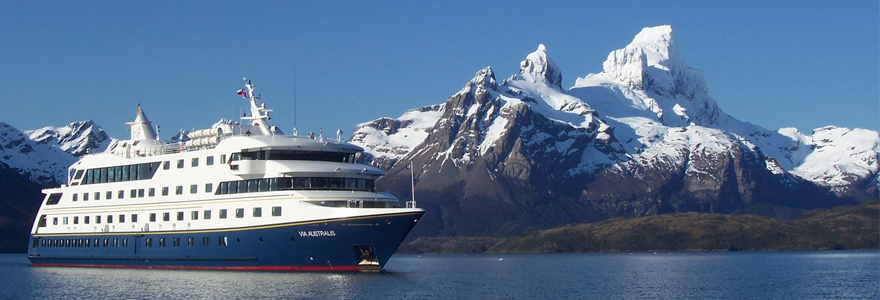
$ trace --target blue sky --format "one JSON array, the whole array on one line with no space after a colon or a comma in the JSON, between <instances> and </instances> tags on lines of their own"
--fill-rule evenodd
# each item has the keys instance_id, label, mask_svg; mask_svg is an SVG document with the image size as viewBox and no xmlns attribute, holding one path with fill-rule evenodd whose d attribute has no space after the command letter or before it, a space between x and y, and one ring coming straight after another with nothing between
<instances>
[{"instance_id":1,"label":"blue sky","mask_svg":"<svg viewBox=\"0 0 880 300\"><path fill-rule=\"evenodd\" d=\"M125 122L132 120L139 100L152 121L163 127L163 138L180 128L206 128L221 118L235 118L247 104L235 95L245 75L252 79L269 107L274 109L273 122L289 133L294 124L293 100L296 93L300 132L343 129L347 136L356 124L384 116L397 117L407 109L443 102L484 66L493 66L500 81L518 71L518 63L542 42L563 73L563 87L570 87L578 76L599 72L608 52L624 47L641 28L671 23L680 52L689 66L704 71L711 94L726 113L767 128L796 127L806 132L827 125L880 129L880 27L878 1L635 1L381 1L227 1L56 1L1 1L0 30L0 120L23 130L93 119L114 137L128 138Z\"/></svg>"}]
</instances>

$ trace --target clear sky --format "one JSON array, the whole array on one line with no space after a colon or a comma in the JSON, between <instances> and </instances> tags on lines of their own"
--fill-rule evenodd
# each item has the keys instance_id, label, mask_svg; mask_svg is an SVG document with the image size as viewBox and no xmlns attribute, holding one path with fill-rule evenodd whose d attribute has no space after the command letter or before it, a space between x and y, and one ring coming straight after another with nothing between
<instances>
[{"instance_id":1,"label":"clear sky","mask_svg":"<svg viewBox=\"0 0 880 300\"><path fill-rule=\"evenodd\" d=\"M128 138L124 123L133 119L138 100L153 123L162 125L164 139L179 128L206 128L219 119L238 117L247 104L235 94L246 75L253 80L267 105L274 110L273 123L289 133L294 124L293 99L296 94L299 132L343 129L347 137L354 125L384 116L398 117L407 109L444 102L480 69L492 65L499 81L517 72L519 62L542 42L563 73L563 88L571 87L577 77L600 71L608 52L624 47L644 27L671 23L681 55L689 66L704 71L711 94L726 113L769 129L794 126L806 132L825 125L880 129L880 9L877 1L529 1L142 1L0 1L0 120L23 130L93 119L114 137Z\"/></svg>"}]
</instances>

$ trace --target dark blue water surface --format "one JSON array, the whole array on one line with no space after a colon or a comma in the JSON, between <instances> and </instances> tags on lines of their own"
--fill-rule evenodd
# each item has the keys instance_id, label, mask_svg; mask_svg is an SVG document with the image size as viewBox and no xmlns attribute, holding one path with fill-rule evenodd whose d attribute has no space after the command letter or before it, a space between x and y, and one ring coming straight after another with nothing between
<instances>
[{"instance_id":1,"label":"dark blue water surface","mask_svg":"<svg viewBox=\"0 0 880 300\"><path fill-rule=\"evenodd\" d=\"M10 299L114 299L118 298L151 299L303 298L354 299L678 299L880 299L880 252L827 251L820 252L681 253L607 254L421 255L394 255L383 273L296 273L67 268L30 267L24 255L0 255L0 297Z\"/></svg>"}]
</instances>

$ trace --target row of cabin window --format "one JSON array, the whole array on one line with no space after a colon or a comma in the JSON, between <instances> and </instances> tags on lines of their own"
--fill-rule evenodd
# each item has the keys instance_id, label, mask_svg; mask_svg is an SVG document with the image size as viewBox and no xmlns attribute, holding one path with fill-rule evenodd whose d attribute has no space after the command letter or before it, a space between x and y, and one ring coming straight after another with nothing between
<instances>
[{"instance_id":1,"label":"row of cabin window","mask_svg":"<svg viewBox=\"0 0 880 300\"><path fill-rule=\"evenodd\" d=\"M176 162L176 169L183 169L185 165L185 159L178 159ZM207 166L214 165L214 156L207 156L205 161ZM191 158L191 167L199 167L199 157ZM170 161L164 161L162 165L163 165L163 170L170 170ZM220 164L223 164L226 160L226 155L220 155Z\"/></svg>"},{"instance_id":2,"label":"row of cabin window","mask_svg":"<svg viewBox=\"0 0 880 300\"><path fill-rule=\"evenodd\" d=\"M85 175L85 178L81 184L91 184L102 183L119 182L135 180L151 179L159 167L160 162L147 163L99 168L86 170L84 174L82 170L77 171L74 180L78 180ZM214 165L214 156L208 156L206 159L206 166ZM199 164L199 157L191 158L191 167L197 167ZM177 169L184 169L184 158L177 160ZM170 162L165 160L162 164L164 170L170 170ZM226 154L220 156L221 164L226 161Z\"/></svg>"},{"instance_id":3,"label":"row of cabin window","mask_svg":"<svg viewBox=\"0 0 880 300\"><path fill-rule=\"evenodd\" d=\"M316 161L321 161L347 163L356 163L356 153L332 152L318 151L296 150L259 150L257 151L243 151L239 153L233 153L231 157L231 161L244 160L293 160Z\"/></svg>"},{"instance_id":4,"label":"row of cabin window","mask_svg":"<svg viewBox=\"0 0 880 300\"><path fill-rule=\"evenodd\" d=\"M81 238L79 239L34 239L32 246L34 248L40 247L57 248L82 248L93 247L97 248L102 247L102 239L98 238L94 239ZM126 238L118 239L120 238L113 238L112 240L108 238L103 238L103 247L129 247L129 240Z\"/></svg>"},{"instance_id":5,"label":"row of cabin window","mask_svg":"<svg viewBox=\"0 0 880 300\"><path fill-rule=\"evenodd\" d=\"M278 178L268 178L221 182L215 194L219 195L229 194L259 192L283 190L339 190L370 191L374 191L374 180L370 179L356 178L315 177L280 177Z\"/></svg>"},{"instance_id":6,"label":"row of cabin window","mask_svg":"<svg viewBox=\"0 0 880 300\"><path fill-rule=\"evenodd\" d=\"M145 197L145 189L130 189L130 198L140 198ZM101 200L101 192L96 192L92 193L82 193L82 201L90 201L90 194L93 194L93 200ZM198 185L193 183L190 187L189 195L198 193ZM204 191L205 193L209 193L213 192L213 183L206 183ZM176 195L184 195L184 186L177 186L175 192ZM148 188L146 195L148 197L155 197L155 188ZM113 195L113 191L107 191L103 194L105 195L105 200L112 200ZM163 187L161 191L161 196L169 196L169 187ZM117 199L124 199L125 195L125 190L118 190L117 195ZM71 200L75 202L79 200L79 194L73 194Z\"/></svg>"},{"instance_id":7,"label":"row of cabin window","mask_svg":"<svg viewBox=\"0 0 880 300\"><path fill-rule=\"evenodd\" d=\"M62 225L68 225L70 220L69 217L53 217L52 225L59 225L59 220ZM271 207L271 216L281 216L282 212L282 207L278 206ZM252 209L252 217L262 217L262 207L256 207ZM212 210L204 210L202 213L202 219L209 220L212 218ZM243 208L237 208L235 211L235 218L244 218L245 214ZM219 219L228 219L227 209L219 209ZM184 221L185 213L183 210L176 213L176 221ZM190 220L199 220L199 211L190 211ZM171 221L171 215L169 211L162 213L162 221ZM149 213L149 222L157 222L157 213ZM102 224L102 215L94 215L95 224ZM119 214L117 219L118 223L125 223L125 214ZM72 224L76 225L79 224L80 216L72 216ZM83 224L90 224L91 216L83 216ZM113 223L113 215L106 215L106 223L110 224ZM131 214L131 222L136 223L138 214Z\"/></svg>"},{"instance_id":8,"label":"row of cabin window","mask_svg":"<svg viewBox=\"0 0 880 300\"><path fill-rule=\"evenodd\" d=\"M218 246L228 246L228 237L224 236L218 236ZM166 247L166 242L167 238L162 237L157 239L157 247ZM180 247L181 243L179 242L181 241L179 237L175 237L171 239L173 247ZM210 242L211 238L205 235L202 239L202 246L210 246ZM191 247L195 246L195 237L187 237L187 247ZM145 238L144 243L145 247L153 247L153 238Z\"/></svg>"},{"instance_id":9,"label":"row of cabin window","mask_svg":"<svg viewBox=\"0 0 880 300\"><path fill-rule=\"evenodd\" d=\"M85 177L82 182L83 185L88 184L119 182L138 180L151 179L159 167L159 162L154 162L150 163L146 163L118 166L106 167L86 170L83 175L83 170L77 171L74 180L78 180L82 177Z\"/></svg>"}]
</instances>

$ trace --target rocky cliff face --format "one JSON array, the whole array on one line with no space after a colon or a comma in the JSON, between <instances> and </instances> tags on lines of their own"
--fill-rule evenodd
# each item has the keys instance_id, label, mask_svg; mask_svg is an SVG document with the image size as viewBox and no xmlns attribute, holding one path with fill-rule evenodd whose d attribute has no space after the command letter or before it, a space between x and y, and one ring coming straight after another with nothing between
<instances>
[{"instance_id":1,"label":"rocky cliff face","mask_svg":"<svg viewBox=\"0 0 880 300\"><path fill-rule=\"evenodd\" d=\"M608 55L601 72L577 79L575 86L567 90L561 88L562 73L542 44L520 63L520 72L498 83L491 67L484 68L441 105L409 111L398 119L383 118L357 126L351 141L364 147L375 163L389 172L377 185L408 199L409 163L415 165L417 198L430 211L417 234L432 235L507 235L535 229L620 216L639 216L681 211L736 213L757 213L787 218L805 210L877 198L878 153L880 149L880 138L876 132L859 129L819 129L809 136L786 129L771 131L737 120L723 112L711 97L702 72L686 66L675 45L670 26L643 29L629 45Z\"/></svg>"}]
</instances>

